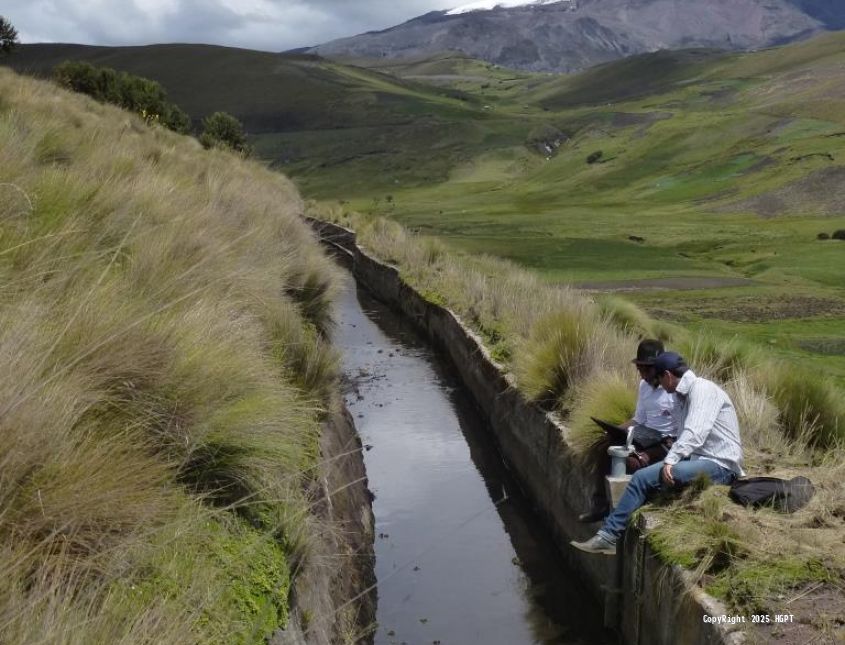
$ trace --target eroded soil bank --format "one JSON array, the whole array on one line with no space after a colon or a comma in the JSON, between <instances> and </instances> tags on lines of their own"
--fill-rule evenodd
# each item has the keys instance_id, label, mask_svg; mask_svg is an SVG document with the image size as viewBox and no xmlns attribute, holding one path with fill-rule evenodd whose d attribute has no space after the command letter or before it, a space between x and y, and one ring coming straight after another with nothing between
<instances>
[{"instance_id":1,"label":"eroded soil bank","mask_svg":"<svg viewBox=\"0 0 845 645\"><path fill-rule=\"evenodd\" d=\"M406 323L355 285L350 277L338 307L334 343L342 352L347 383L346 402L363 441L369 485L374 494L376 570L378 597L376 643L477 643L517 645L524 643L609 643L599 606L583 590L577 576L562 560L554 542L504 466L476 409L456 378Z\"/></svg>"},{"instance_id":2,"label":"eroded soil bank","mask_svg":"<svg viewBox=\"0 0 845 645\"><path fill-rule=\"evenodd\" d=\"M376 601L373 547L373 516L364 463L361 455L363 448L351 417L338 399L324 421L320 442L320 459L309 490L312 529L307 556L298 564L291 596L291 615L286 629L278 631L270 641L270 645L329 645L366 641L374 622Z\"/></svg>"}]
</instances>

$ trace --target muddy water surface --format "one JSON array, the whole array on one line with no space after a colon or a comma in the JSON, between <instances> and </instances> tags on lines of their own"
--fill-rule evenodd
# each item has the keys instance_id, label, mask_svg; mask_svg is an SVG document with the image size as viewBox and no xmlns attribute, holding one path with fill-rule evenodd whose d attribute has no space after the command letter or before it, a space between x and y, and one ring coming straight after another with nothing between
<instances>
[{"instance_id":1,"label":"muddy water surface","mask_svg":"<svg viewBox=\"0 0 845 645\"><path fill-rule=\"evenodd\" d=\"M398 317L353 285L351 278L336 311L335 343L342 351L347 384L346 401L366 448L365 459L376 519L376 573L378 581L377 644L521 645L530 643L597 644L612 642L601 628L601 614L576 577L559 558L553 542L506 471L473 406L443 362Z\"/></svg>"}]
</instances>

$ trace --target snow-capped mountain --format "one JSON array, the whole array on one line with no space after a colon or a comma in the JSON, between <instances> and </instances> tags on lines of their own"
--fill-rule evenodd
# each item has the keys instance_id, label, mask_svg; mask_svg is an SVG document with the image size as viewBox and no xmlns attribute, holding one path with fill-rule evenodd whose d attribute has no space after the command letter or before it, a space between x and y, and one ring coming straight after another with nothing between
<instances>
[{"instance_id":1,"label":"snow-capped mountain","mask_svg":"<svg viewBox=\"0 0 845 645\"><path fill-rule=\"evenodd\" d=\"M383 58L426 57L442 51L457 51L507 67L541 71L573 71L630 55L665 49L702 47L735 50L760 48L809 36L822 30L845 28L845 0L476 0L449 11L434 11L392 28L334 41L312 48L309 52L330 57Z\"/></svg>"},{"instance_id":2,"label":"snow-capped mountain","mask_svg":"<svg viewBox=\"0 0 845 645\"><path fill-rule=\"evenodd\" d=\"M533 5L552 4L561 0L480 0L446 11L446 15L455 15L475 11L492 10L498 8L509 8L527 5ZM570 0L573 5L576 0Z\"/></svg>"}]
</instances>

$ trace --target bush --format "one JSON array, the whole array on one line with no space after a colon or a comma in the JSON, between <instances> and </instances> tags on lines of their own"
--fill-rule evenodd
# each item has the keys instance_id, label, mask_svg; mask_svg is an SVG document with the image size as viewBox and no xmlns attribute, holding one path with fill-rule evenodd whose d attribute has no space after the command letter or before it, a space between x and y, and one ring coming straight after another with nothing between
<instances>
[{"instance_id":1,"label":"bush","mask_svg":"<svg viewBox=\"0 0 845 645\"><path fill-rule=\"evenodd\" d=\"M99 101L116 105L136 113L149 123L159 123L172 130L183 134L189 132L191 123L188 115L177 106L169 102L166 91L159 83L145 78L103 67L97 67L85 62L64 61L54 69L54 78L62 86L77 92L86 94Z\"/></svg>"},{"instance_id":2,"label":"bush","mask_svg":"<svg viewBox=\"0 0 845 645\"><path fill-rule=\"evenodd\" d=\"M845 229L838 229L832 234L832 238L834 239L841 240L845 240Z\"/></svg>"},{"instance_id":3,"label":"bush","mask_svg":"<svg viewBox=\"0 0 845 645\"><path fill-rule=\"evenodd\" d=\"M592 153L587 157L586 162L588 164L593 164L597 162L601 159L603 155L603 151L597 151Z\"/></svg>"},{"instance_id":4,"label":"bush","mask_svg":"<svg viewBox=\"0 0 845 645\"><path fill-rule=\"evenodd\" d=\"M829 240L831 236L828 233L822 232L817 235L817 239L820 240Z\"/></svg>"},{"instance_id":5,"label":"bush","mask_svg":"<svg viewBox=\"0 0 845 645\"><path fill-rule=\"evenodd\" d=\"M246 137L244 133L242 124L234 117L224 112L216 112L203 120L203 126L204 130L199 140L206 149L215 147L226 148L245 154L249 154L249 149L246 143Z\"/></svg>"},{"instance_id":6,"label":"bush","mask_svg":"<svg viewBox=\"0 0 845 645\"><path fill-rule=\"evenodd\" d=\"M6 54L11 52L14 49L18 42L18 33L11 23L4 17L0 15L0 53Z\"/></svg>"}]
</instances>

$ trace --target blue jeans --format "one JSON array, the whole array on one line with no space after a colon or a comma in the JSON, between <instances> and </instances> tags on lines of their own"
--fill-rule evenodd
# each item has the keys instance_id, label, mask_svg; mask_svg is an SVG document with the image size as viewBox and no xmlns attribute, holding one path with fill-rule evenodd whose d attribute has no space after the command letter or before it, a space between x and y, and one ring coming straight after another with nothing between
<instances>
[{"instance_id":1,"label":"blue jeans","mask_svg":"<svg viewBox=\"0 0 845 645\"><path fill-rule=\"evenodd\" d=\"M618 504L613 511L606 519L599 533L607 539L616 540L623 532L631 515L644 504L649 493L659 490L663 485L661 479L661 471L664 466L663 462L658 462L635 472L627 486ZM678 489L686 485L705 473L713 484L731 484L736 477L734 473L709 460L699 459L682 461L672 466L672 476Z\"/></svg>"}]
</instances>

